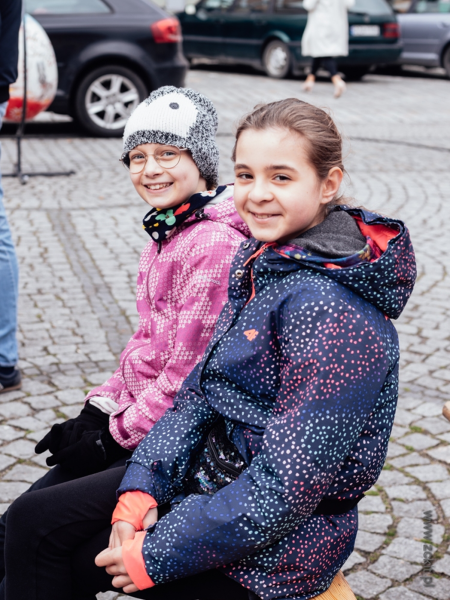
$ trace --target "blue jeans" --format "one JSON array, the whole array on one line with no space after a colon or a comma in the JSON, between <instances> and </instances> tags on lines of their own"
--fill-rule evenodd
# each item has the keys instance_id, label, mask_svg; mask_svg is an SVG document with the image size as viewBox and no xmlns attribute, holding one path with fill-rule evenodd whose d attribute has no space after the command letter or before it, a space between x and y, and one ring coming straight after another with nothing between
<instances>
[{"instance_id":1,"label":"blue jeans","mask_svg":"<svg viewBox=\"0 0 450 600\"><path fill-rule=\"evenodd\" d=\"M15 366L18 360L18 355L16 335L17 323L18 283L18 265L14 245L12 241L11 234L3 202L3 191L1 181L1 170L0 173L0 366L4 367ZM3 118L6 111L7 103L0 103L0 130ZM0 158L1 156L1 143L0 145Z\"/></svg>"}]
</instances>

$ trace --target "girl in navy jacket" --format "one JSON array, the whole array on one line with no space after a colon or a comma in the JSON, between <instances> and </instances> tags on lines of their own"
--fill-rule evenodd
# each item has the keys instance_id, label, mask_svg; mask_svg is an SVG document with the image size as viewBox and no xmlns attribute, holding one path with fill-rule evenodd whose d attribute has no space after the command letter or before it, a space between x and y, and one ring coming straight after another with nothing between
<instances>
[{"instance_id":1,"label":"girl in navy jacket","mask_svg":"<svg viewBox=\"0 0 450 600\"><path fill-rule=\"evenodd\" d=\"M414 257L407 229L401 221L343 205L338 195L343 174L341 138L331 118L324 111L294 98L258 107L239 124L235 149L235 206L255 237L242 243L230 271L228 300L204 357L183 384L172 409L168 410L136 449L119 486L111 536L106 521L115 504L114 491L123 476L123 469L22 496L12 507L8 527L6 594L7 600L59 599L58 592L71 586L73 599L92 598L94 593L120 587L140 598L259 599L311 598L325 591L352 551L357 530L357 503L376 481L383 466L397 402L399 346L392 320L399 316L412 291L416 273ZM20 576L34 564L32 584ZM96 557L97 567L92 566L93 556L103 546L110 546Z\"/></svg>"}]
</instances>

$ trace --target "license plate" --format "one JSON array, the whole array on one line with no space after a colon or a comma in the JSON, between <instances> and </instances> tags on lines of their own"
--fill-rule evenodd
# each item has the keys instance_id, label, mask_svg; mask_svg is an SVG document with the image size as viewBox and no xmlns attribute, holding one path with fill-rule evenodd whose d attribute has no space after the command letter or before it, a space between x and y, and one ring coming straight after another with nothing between
<instances>
[{"instance_id":1,"label":"license plate","mask_svg":"<svg viewBox=\"0 0 450 600\"><path fill-rule=\"evenodd\" d=\"M380 36L380 27L377 25L352 25L350 28L350 32L351 36L356 37L376 37Z\"/></svg>"}]
</instances>

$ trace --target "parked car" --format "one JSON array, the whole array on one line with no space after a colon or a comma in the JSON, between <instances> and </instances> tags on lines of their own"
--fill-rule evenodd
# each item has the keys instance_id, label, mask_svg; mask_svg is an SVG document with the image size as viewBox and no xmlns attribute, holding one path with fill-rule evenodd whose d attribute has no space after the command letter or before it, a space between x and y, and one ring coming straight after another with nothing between
<instances>
[{"instance_id":1,"label":"parked car","mask_svg":"<svg viewBox=\"0 0 450 600\"><path fill-rule=\"evenodd\" d=\"M301 40L307 21L307 13L301 0L202 0L196 5L187 5L184 12L177 14L182 27L184 52L189 61L200 58L221 62L244 63L263 69L270 77L285 78L291 71L295 74L302 73L312 59L301 55ZM338 58L339 69L350 77L360 78L374 65L395 63L401 52L398 24L393 10L385 0L357 0L349 13L349 56Z\"/></svg>"},{"instance_id":2,"label":"parked car","mask_svg":"<svg viewBox=\"0 0 450 600\"><path fill-rule=\"evenodd\" d=\"M178 20L147 0L24 0L25 9L43 26L53 45L57 60L59 80L57 94L49 110L74 117L85 128L93 134L108 137L121 135L130 112L147 96L150 91L164 85L183 86L188 64L183 55L181 30Z\"/></svg>"},{"instance_id":3,"label":"parked car","mask_svg":"<svg viewBox=\"0 0 450 600\"><path fill-rule=\"evenodd\" d=\"M450 78L450 0L413 0L409 5L406 12L397 14L403 42L403 50L398 63L420 65L427 67L444 67ZM394 4L395 8L400 8L401 4Z\"/></svg>"}]
</instances>

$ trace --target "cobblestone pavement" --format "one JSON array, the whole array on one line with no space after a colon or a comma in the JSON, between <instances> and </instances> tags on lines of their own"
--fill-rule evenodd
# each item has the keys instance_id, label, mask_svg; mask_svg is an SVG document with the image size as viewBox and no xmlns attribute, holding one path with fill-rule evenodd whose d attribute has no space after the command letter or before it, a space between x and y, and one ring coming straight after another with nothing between
<instances>
[{"instance_id":1,"label":"cobblestone pavement","mask_svg":"<svg viewBox=\"0 0 450 600\"><path fill-rule=\"evenodd\" d=\"M448 252L444 246L448 216L450 141L450 81L419 78L409 79L374 75L348 86L348 93L338 101L333 100L331 84L320 82L308 100L331 110L346 137L347 192L359 204L407 220L417 255L419 276L415 291L397 326L402 347L400 399L387 462L378 483L360 504L360 526L355 551L343 568L354 591L361 598L387 600L450 600L450 425L440 414L450 391L450 342ZM11 179L4 180L6 203L21 265L20 324L21 364L25 378L22 391L0 395L0 501L2 510L44 472L45 456L35 456L33 447L53 423L79 414L85 393L93 386L102 383L116 366L120 352L137 323L133 291L139 255L147 240L139 222L146 211L118 162L121 146L120 140L76 138L30 139L24 143L25 164L33 170L74 168L76 174L67 178L32 178L25 187ZM292 96L306 98L299 81L276 81L260 76L192 70L187 84L207 94L215 102L220 114L219 136L222 181L231 181L232 127L238 117L257 103ZM11 170L15 154L13 140L3 139L3 173ZM423 539L430 539L431 579L425 580ZM117 595L109 593L98 596L109 600Z\"/></svg>"}]
</instances>

